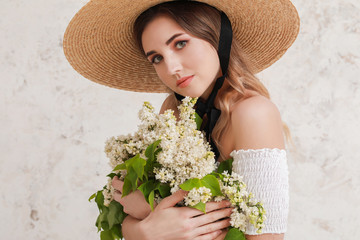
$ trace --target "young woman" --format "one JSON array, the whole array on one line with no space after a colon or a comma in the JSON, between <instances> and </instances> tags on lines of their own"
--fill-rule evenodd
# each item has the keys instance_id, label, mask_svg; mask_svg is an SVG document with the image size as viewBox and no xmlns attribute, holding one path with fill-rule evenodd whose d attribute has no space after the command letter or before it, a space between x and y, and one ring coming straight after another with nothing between
<instances>
[{"instance_id":1,"label":"young woman","mask_svg":"<svg viewBox=\"0 0 360 240\"><path fill-rule=\"evenodd\" d=\"M243 175L249 189L258 199L263 201L268 216L262 234L257 234L250 225L246 232L247 239L282 239L286 230L288 207L288 182L286 156L284 145L283 125L277 108L269 99L269 95L266 89L254 74L269 66L282 56L296 38L299 28L299 19L296 11L289 0L262 1L258 0L226 1L205 1L201 3L193 1L120 1L91 1L75 16L69 25L64 40L65 55L76 70L89 79L109 86L132 91L170 92L160 110L173 109L177 115L177 106L182 96L199 97L196 111L204 118L203 127L219 161L234 157L234 170ZM128 215L123 224L123 235L127 239L224 239L231 212L228 201L207 203L207 214L202 214L197 210L185 207L174 207L176 203L182 200L186 193L181 190L163 200L152 212L139 190L121 199L122 182L114 178L113 185L116 190L115 199L121 203Z\"/></svg>"}]
</instances>

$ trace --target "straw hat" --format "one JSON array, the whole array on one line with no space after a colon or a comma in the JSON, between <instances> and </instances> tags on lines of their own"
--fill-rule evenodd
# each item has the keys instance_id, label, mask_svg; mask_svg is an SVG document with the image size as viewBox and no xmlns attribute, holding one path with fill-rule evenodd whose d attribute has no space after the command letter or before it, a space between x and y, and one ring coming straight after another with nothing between
<instances>
[{"instance_id":1,"label":"straw hat","mask_svg":"<svg viewBox=\"0 0 360 240\"><path fill-rule=\"evenodd\" d=\"M162 0L93 0L88 3L73 17L66 30L63 43L64 51L66 57L74 69L86 78L98 83L120 89L141 92L166 92L167 88L158 77L153 67L138 48L133 37L133 25L137 17L144 11L153 6L166 1ZM249 56L255 73L259 72L271 65L280 58L293 43L299 33L299 17L295 8L289 0L197 0L208 4L226 13L232 24L234 38L238 39L244 52Z\"/></svg>"}]
</instances>

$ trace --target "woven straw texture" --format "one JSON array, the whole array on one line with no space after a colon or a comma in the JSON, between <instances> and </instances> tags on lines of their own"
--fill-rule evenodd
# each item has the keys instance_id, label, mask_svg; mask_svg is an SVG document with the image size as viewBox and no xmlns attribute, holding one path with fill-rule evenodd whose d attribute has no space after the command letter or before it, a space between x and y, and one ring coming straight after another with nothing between
<instances>
[{"instance_id":1,"label":"woven straw texture","mask_svg":"<svg viewBox=\"0 0 360 240\"><path fill-rule=\"evenodd\" d=\"M133 36L133 25L138 15L150 7L165 1L160 0L93 0L88 3L73 17L66 30L63 43L65 55L73 68L86 78L95 82L112 87L125 90L141 92L168 92L167 88L158 77L152 66L145 58L136 45ZM231 22L235 38L239 39L243 50L250 58L253 70L257 73L270 66L282 56L295 40L299 31L299 19L297 11L289 0L231 0L227 1L209 0L199 0L203 2L209 4L226 13Z\"/></svg>"}]
</instances>

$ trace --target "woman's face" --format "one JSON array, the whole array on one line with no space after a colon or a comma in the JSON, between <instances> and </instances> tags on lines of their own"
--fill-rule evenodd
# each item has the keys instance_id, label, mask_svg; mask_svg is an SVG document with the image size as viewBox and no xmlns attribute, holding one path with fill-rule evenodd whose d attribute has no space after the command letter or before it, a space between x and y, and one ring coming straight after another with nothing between
<instances>
[{"instance_id":1,"label":"woman's face","mask_svg":"<svg viewBox=\"0 0 360 240\"><path fill-rule=\"evenodd\" d=\"M216 49L212 45L206 41L196 37L187 32L171 18L166 16L158 16L147 25L142 34L142 42L146 57L153 65L159 77L165 85L177 93L184 96L207 98L211 92L216 79L221 75L220 63Z\"/></svg>"}]
</instances>

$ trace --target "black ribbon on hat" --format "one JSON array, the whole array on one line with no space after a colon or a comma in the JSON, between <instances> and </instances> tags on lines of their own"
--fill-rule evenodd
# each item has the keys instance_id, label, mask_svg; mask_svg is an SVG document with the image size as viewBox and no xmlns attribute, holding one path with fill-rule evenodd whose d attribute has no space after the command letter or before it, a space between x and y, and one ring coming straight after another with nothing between
<instances>
[{"instance_id":1,"label":"black ribbon on hat","mask_svg":"<svg viewBox=\"0 0 360 240\"><path fill-rule=\"evenodd\" d=\"M227 70L229 62L230 54L232 39L232 31L231 24L226 14L222 12L221 15L221 27L219 40L218 53L221 69L223 75L217 79L213 89L205 103L199 100L198 100L195 106L197 114L203 119L203 122L200 130L205 131L207 140L210 144L215 155L216 160L221 155L216 145L211 136L212 131L215 126L217 121L221 114L220 110L214 107L214 101L219 90L222 86L225 78L227 74ZM176 98L180 101L185 97L176 93L175 94Z\"/></svg>"}]
</instances>

